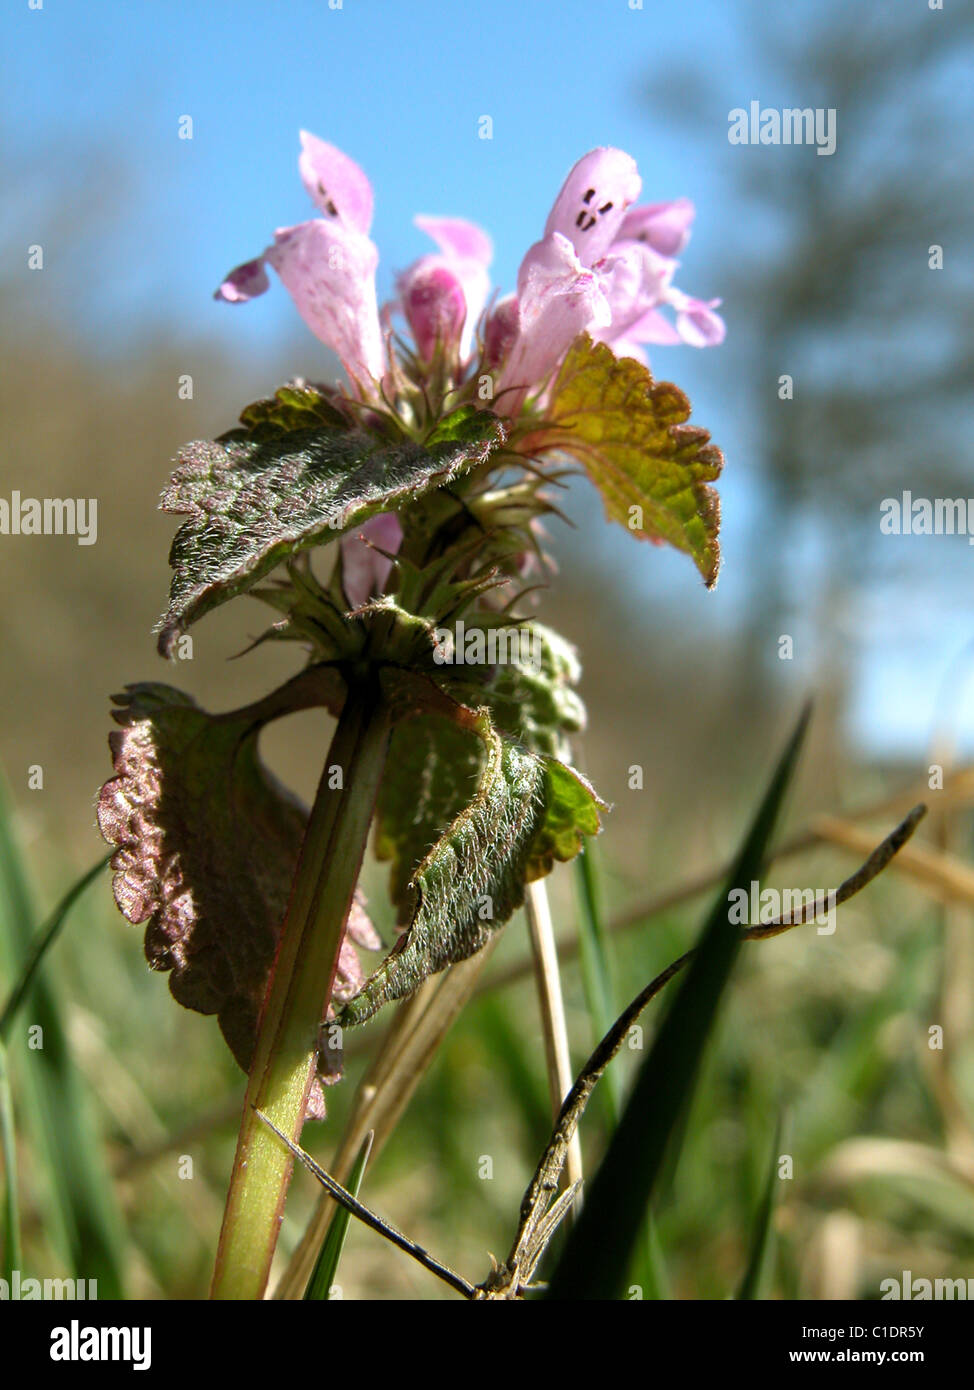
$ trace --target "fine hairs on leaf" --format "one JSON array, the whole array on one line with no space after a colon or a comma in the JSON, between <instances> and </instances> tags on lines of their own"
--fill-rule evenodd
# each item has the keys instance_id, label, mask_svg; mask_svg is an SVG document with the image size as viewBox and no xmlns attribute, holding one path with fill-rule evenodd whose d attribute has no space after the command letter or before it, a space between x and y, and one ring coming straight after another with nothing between
<instances>
[{"instance_id":1,"label":"fine hairs on leaf","mask_svg":"<svg viewBox=\"0 0 974 1390\"><path fill-rule=\"evenodd\" d=\"M172 996L186 1008L217 1016L223 1035L242 1069L249 1069L260 1010L307 823L306 809L265 769L256 751L259 732L270 719L311 704L341 708L342 685L331 668L310 668L266 700L227 714L211 716L180 691L161 684L132 685L117 700L116 718L122 728L110 736L117 775L103 786L98 805L99 826L113 846L114 894L122 913L135 924L146 923L145 950L152 969L169 972ZM354 994L365 980L353 944L375 949L380 945L359 900L350 919L334 991L337 1004ZM335 1079L334 1059L325 1057L309 1103L311 1115L324 1114L322 1086Z\"/></svg>"},{"instance_id":2,"label":"fine hairs on leaf","mask_svg":"<svg viewBox=\"0 0 974 1390\"><path fill-rule=\"evenodd\" d=\"M485 708L468 723L484 748L477 792L421 862L411 882L415 906L408 926L385 961L356 996L347 1003L337 1018L344 1028L364 1022L384 1004L410 994L424 978L476 953L524 901L525 884L551 871L555 860L568 860L578 852L584 835L598 834L600 801L581 776L553 758L531 753L495 730Z\"/></svg>"},{"instance_id":3,"label":"fine hairs on leaf","mask_svg":"<svg viewBox=\"0 0 974 1390\"><path fill-rule=\"evenodd\" d=\"M343 422L333 403L313 388L291 389L288 398L303 397L302 407L275 413L272 402L260 403L244 412L244 425L214 441L198 441L184 447L161 503L165 511L188 516L174 538L170 558L173 571L169 608L159 624L159 648L167 656L181 632L211 609L253 586L282 560L302 550L327 543L377 513L397 507L484 461L503 438L503 430L490 411L466 413L455 429L442 429L425 445L403 435L391 440Z\"/></svg>"}]
</instances>

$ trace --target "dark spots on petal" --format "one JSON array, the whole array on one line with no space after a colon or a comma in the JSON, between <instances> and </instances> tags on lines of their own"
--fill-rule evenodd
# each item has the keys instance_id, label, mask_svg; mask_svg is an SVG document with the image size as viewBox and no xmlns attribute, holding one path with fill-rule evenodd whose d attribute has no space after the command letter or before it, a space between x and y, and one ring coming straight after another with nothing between
<instances>
[{"instance_id":1,"label":"dark spots on petal","mask_svg":"<svg viewBox=\"0 0 974 1390\"><path fill-rule=\"evenodd\" d=\"M590 187L582 197L582 206L575 220L575 226L584 233L590 230L596 225L598 218L610 211L614 205L612 201L608 201L593 212L590 206L596 197L596 189Z\"/></svg>"},{"instance_id":2,"label":"dark spots on petal","mask_svg":"<svg viewBox=\"0 0 974 1390\"><path fill-rule=\"evenodd\" d=\"M325 210L332 216L338 216L338 211L334 203L330 198L321 180L317 181L317 189L322 198L325 202Z\"/></svg>"}]
</instances>

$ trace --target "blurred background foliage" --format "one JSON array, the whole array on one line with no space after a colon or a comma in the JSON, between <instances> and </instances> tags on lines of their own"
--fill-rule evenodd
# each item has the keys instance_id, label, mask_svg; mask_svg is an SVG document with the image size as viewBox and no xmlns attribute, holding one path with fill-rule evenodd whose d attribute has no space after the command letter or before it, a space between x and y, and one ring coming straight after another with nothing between
<instances>
[{"instance_id":1,"label":"blurred background foliage","mask_svg":"<svg viewBox=\"0 0 974 1390\"><path fill-rule=\"evenodd\" d=\"M737 578L728 600L696 594L691 570L608 529L594 494L579 480L567 506L579 529L551 527L558 572L542 614L580 648L590 723L577 759L614 808L597 853L601 912L632 921L610 939L613 1003L618 1009L693 939L708 899L697 893L648 916L640 908L727 861L801 693L815 692L817 707L785 834L813 825L807 850L774 866L770 884L831 887L863 858L849 830L820 824L910 788L930 802L923 859L893 870L841 913L834 937L808 929L745 949L656 1220L672 1295L722 1298L740 1281L779 1111L796 1173L778 1203L774 1297L876 1297L882 1277L970 1275L974 1250L971 813L960 783L974 721L964 694L974 627L969 554L961 538L879 542L878 503L886 495L971 496L970 389L974 351L973 195L969 177L971 14L863 3L797 6L789 23L763 5L734 5L737 24L787 104L836 107L842 160L781 148L745 149L728 163L725 112L773 89L741 90L728 69L653 65L646 42L618 100L646 131L677 127L688 167L720 159L736 226L694 271L724 294L728 345L703 357L661 352L658 371L692 387L696 421L714 429L740 502L728 554ZM154 509L167 464L180 443L227 429L242 406L293 374L327 375L299 325L262 355L147 314L114 342L38 295L22 267L25 229L13 217L3 230L1 427L4 494L99 497L99 544L6 537L0 541L0 587L5 599L0 751L10 784L1 885L0 995L13 984L26 933L101 852L92 799L107 771L108 694L130 680L167 678L213 709L246 703L293 670L293 654L273 647L232 662L265 620L243 600L209 617L196 633L192 661L164 671L148 634L164 602L171 523ZM113 909L106 876L81 901L43 970L64 1055L30 1052L25 1031L46 1005L33 995L9 1037L27 1270L85 1276L55 1215L58 1184L101 1193L107 1247L79 1246L129 1296L202 1297L208 1284L244 1084L209 1020L179 1009L145 967L138 934ZM528 955L523 923L516 918L362 1191L369 1203L476 1281L512 1239L518 1202L550 1126L540 1023L529 973L504 983ZM138 216L140 172L107 134L96 146L65 143L57 172L31 169L8 134L4 154L32 207L29 241L72 245L72 275L111 274L96 248L120 220ZM340 1273L345 1298L442 1297L440 1285L353 1222ZM310 799L330 729L325 716L299 715L268 732L263 751L284 780ZM378 1031L352 1039L347 1082L331 1092L329 1123L306 1130L305 1143L326 1165ZM936 703L909 703L913 739L900 737L917 623L946 671ZM595 1041L575 955L563 969L575 1063ZM45 1128L86 1134L83 1182L37 1139ZM311 1178L298 1174L284 1222L282 1254L296 1244L316 1194ZM572 870L559 870L550 886L560 935L571 938L579 912ZM606 1108L596 1100L582 1125L587 1168L606 1142ZM381 866L367 865L364 885L381 931L392 930ZM51 1065L47 1099L29 1100L28 1073ZM858 823L878 840L898 816L886 808ZM799 660L779 661L781 634L794 635ZM945 765L944 791L926 787L932 762ZM795 400L778 400L778 376L795 378ZM931 244L944 246L945 271L927 269ZM44 767L44 790L28 790L27 767ZM928 1047L929 1026L945 1027L944 1051ZM644 789L629 788L632 765L644 768ZM257 201L262 175L252 168L245 182ZM177 394L184 373L195 382L191 401ZM719 222L720 203L697 212Z\"/></svg>"}]
</instances>

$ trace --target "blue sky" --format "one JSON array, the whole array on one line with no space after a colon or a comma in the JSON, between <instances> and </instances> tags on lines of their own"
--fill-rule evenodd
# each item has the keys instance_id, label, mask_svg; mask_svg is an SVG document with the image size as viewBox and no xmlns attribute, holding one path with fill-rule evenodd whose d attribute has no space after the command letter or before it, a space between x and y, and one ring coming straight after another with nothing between
<instances>
[{"instance_id":1,"label":"blue sky","mask_svg":"<svg viewBox=\"0 0 974 1390\"><path fill-rule=\"evenodd\" d=\"M637 95L640 75L682 58L690 31L703 27L710 42L733 48L747 38L730 9L699 0L632 11L625 0L500 0L487 6L442 0L344 0L340 10L321 0L140 4L108 0L74 6L51 0L38 12L17 0L4 13L7 49L18 54L0 98L16 155L39 150L55 162L84 148L125 151L136 163L131 222L116 227L117 270L100 310L117 327L116 302L158 301L160 265L173 269L166 283L167 311L199 318L201 303L228 265L263 247L273 226L302 220L311 209L296 175L297 131L303 126L345 149L368 171L376 190L375 238L382 249L384 280L426 247L411 221L415 212L449 212L485 222L496 244L496 280L510 285L525 246L538 235L562 176L581 153L597 144L618 144L636 155L653 199L685 194L708 206L717 171L703 163L688 164L678 131L650 123ZM259 308L262 331L286 331L288 307L278 297ZM714 224L701 217L690 265L703 269ZM193 117L193 140L177 140L178 118ZM212 312L214 331L237 335L239 328ZM492 117L493 139L478 139L479 118Z\"/></svg>"},{"instance_id":2,"label":"blue sky","mask_svg":"<svg viewBox=\"0 0 974 1390\"><path fill-rule=\"evenodd\" d=\"M49 218L52 203L79 211L76 243L46 247L49 308L72 319L94 345L118 349L160 323L212 338L266 366L270 378L295 341L295 312L281 287L243 310L213 303L210 295L228 268L262 249L274 227L302 220L312 212L297 175L298 129L305 127L346 150L367 170L376 191L375 239L381 250L380 291L389 291L393 273L427 248L411 217L420 212L462 215L483 223L495 242L494 282L509 289L526 246L538 236L564 174L579 155L597 144L620 145L638 158L647 201L689 195L699 214L678 282L691 294L718 295L716 256L750 252L754 236L774 233L744 224L736 181L741 153L726 142L728 108L758 98L766 104L805 105L811 93L785 90L755 36L755 6L725 0L613 0L348 0L212 0L98 0L93 2L7 0L0 27L8 64L0 96L8 177L19 191L3 218L30 240L32 219ZM974 562L974 552L961 538L929 560L954 578L942 593L935 585L921 611L861 628L848 654L859 674L855 732L876 749L922 750L945 679L971 638L971 610L960 624L948 597ZM657 371L680 381L729 457L724 497L726 570L716 597L703 594L682 557L641 550L637 558L598 537L604 562L629 582L674 595L688 624L744 601L747 525L754 499L746 467L735 466L750 445L725 373L714 371L709 353L667 348L653 355ZM643 93L648 78L687 70L704 77L699 140ZM92 165L111 214L95 240L83 232ZM734 317L747 307L727 303L728 353L733 353ZM179 118L192 116L193 140L178 139ZM974 716L961 710L961 725L974 748ZM477 138L483 116L493 120L493 139ZM316 345L309 339L307 373L314 375Z\"/></svg>"}]
</instances>

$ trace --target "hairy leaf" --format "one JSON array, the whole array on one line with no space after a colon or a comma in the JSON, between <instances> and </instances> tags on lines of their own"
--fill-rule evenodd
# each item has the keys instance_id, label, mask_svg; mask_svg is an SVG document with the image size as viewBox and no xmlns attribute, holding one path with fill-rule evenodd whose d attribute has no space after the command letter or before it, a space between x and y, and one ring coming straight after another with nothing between
<instances>
[{"instance_id":1,"label":"hairy leaf","mask_svg":"<svg viewBox=\"0 0 974 1390\"><path fill-rule=\"evenodd\" d=\"M403 912L408 902L408 885L421 860L474 796L485 753L482 741L469 729L433 712L417 716L395 730L377 806L376 855L392 861L390 892L397 909ZM430 666L431 672L459 698L474 706L486 705L498 730L514 736L526 749L566 761L568 757L567 736L584 728L585 710L573 687L581 674L574 648L552 630L534 622L504 627L518 639L505 645L506 661L493 666ZM466 633L487 632L484 616L466 621ZM500 629L504 620L497 618L493 626Z\"/></svg>"},{"instance_id":2,"label":"hairy leaf","mask_svg":"<svg viewBox=\"0 0 974 1390\"><path fill-rule=\"evenodd\" d=\"M210 715L177 689L157 683L134 684L116 698L115 718L122 728L109 736L116 775L101 789L97 815L103 836L117 848L112 860L114 895L122 914L135 924L146 923L145 950L151 968L170 972L170 990L179 1003L198 1012L217 1015L223 1035L239 1064L248 1071L255 1041L257 1021L306 826L306 809L264 768L257 751L258 732L271 717L310 704L340 705L337 676L327 668L304 673L265 701L228 714ZM365 979L351 943L343 943L335 994L338 1001L359 989ZM359 906L349 921L349 936L375 948L379 943ZM322 1112L321 1090L315 1090L308 1113Z\"/></svg>"},{"instance_id":3,"label":"hairy leaf","mask_svg":"<svg viewBox=\"0 0 974 1390\"><path fill-rule=\"evenodd\" d=\"M710 483L720 475L723 459L721 451L709 443L709 432L686 424L691 410L685 394L669 382L656 383L646 368L632 358L617 358L606 344L596 344L584 333L571 345L553 386L543 425L524 440L524 447L536 450L557 449L577 457L601 493L608 517L624 525L640 538L669 543L692 557L709 588L716 582L719 565L719 498Z\"/></svg>"},{"instance_id":4,"label":"hairy leaf","mask_svg":"<svg viewBox=\"0 0 974 1390\"><path fill-rule=\"evenodd\" d=\"M408 886L416 869L443 832L471 801L476 793L484 749L476 735L435 713L419 715L395 728L377 803L374 847L377 858L391 861L390 894L398 912L406 914L410 899Z\"/></svg>"},{"instance_id":5,"label":"hairy leaf","mask_svg":"<svg viewBox=\"0 0 974 1390\"><path fill-rule=\"evenodd\" d=\"M598 834L600 801L582 777L553 759L529 752L496 731L484 710L472 722L485 750L477 792L422 861L412 880L413 910L408 927L364 989L347 1004L337 1019L342 1026L353 1026L371 1017L383 1004L411 993L426 977L475 954L523 902L526 884L550 871L556 859L569 859L580 849L583 835Z\"/></svg>"},{"instance_id":6,"label":"hairy leaf","mask_svg":"<svg viewBox=\"0 0 974 1390\"><path fill-rule=\"evenodd\" d=\"M521 643L509 645L510 659L497 666L484 695L495 722L503 731L513 734L528 748L564 760L568 757L568 735L584 730L586 718L584 706L574 688L580 679L581 671L574 647L553 630L539 623L524 623L520 625Z\"/></svg>"},{"instance_id":7,"label":"hairy leaf","mask_svg":"<svg viewBox=\"0 0 974 1390\"><path fill-rule=\"evenodd\" d=\"M179 633L211 609L251 587L287 556L329 541L378 512L395 508L482 462L503 437L503 428L492 413L465 408L446 418L423 444L384 429L349 424L330 398L312 388L284 388L273 400L248 407L242 417L244 425L214 441L198 441L183 447L161 504L166 511L189 516L174 537L169 559L173 572L169 608L159 624L159 650L168 655Z\"/></svg>"}]
</instances>

